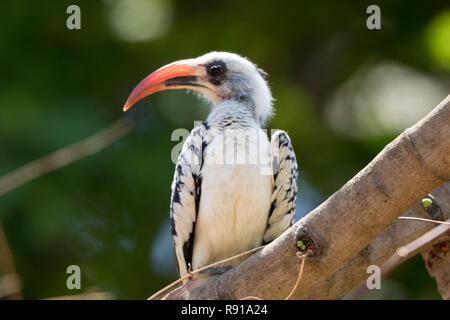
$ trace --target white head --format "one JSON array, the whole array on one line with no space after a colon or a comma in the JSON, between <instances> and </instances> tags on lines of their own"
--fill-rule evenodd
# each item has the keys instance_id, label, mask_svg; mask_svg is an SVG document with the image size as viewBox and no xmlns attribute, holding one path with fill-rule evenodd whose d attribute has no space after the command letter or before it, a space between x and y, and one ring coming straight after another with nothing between
<instances>
[{"instance_id":1,"label":"white head","mask_svg":"<svg viewBox=\"0 0 450 320\"><path fill-rule=\"evenodd\" d=\"M215 106L227 100L245 101L253 106L256 120L260 125L264 125L265 121L273 114L272 99L270 89L265 79L265 73L248 60L236 54L225 52L211 52L197 58L178 61L162 67L145 78L133 91L125 104L124 111L143 98L158 91L183 88L193 90L201 94Z\"/></svg>"}]
</instances>

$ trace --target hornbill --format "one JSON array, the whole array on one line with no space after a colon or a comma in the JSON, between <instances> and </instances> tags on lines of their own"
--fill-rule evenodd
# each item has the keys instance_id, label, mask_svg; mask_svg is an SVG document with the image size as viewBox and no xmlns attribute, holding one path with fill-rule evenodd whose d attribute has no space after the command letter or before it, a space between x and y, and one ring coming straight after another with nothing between
<instances>
[{"instance_id":1,"label":"hornbill","mask_svg":"<svg viewBox=\"0 0 450 320\"><path fill-rule=\"evenodd\" d=\"M262 128L273 113L273 99L263 71L248 60L236 54L224 52L211 52L197 58L178 61L167 65L150 74L132 91L124 106L124 112L138 101L149 95L162 90L183 88L197 92L212 104L212 108L206 120L194 127L184 144L176 165L172 187L170 212L173 247L178 273L180 277L194 270L270 242L292 225L295 212L298 176L296 158L289 138L286 132L278 130L273 133L270 143Z\"/></svg>"}]
</instances>

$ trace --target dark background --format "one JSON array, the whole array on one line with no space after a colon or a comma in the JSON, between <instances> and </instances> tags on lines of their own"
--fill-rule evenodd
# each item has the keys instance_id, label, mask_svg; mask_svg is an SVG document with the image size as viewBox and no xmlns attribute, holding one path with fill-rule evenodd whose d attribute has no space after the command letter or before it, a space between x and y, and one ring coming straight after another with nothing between
<instances>
[{"instance_id":1,"label":"dark background","mask_svg":"<svg viewBox=\"0 0 450 320\"><path fill-rule=\"evenodd\" d=\"M107 0L101 1L2 1L0 29L0 177L35 159L90 136L123 116L122 106L134 86L148 74L163 65L179 59L195 57L214 50L236 52L251 59L268 73L277 112L267 128L288 130L298 158L300 173L297 219L318 205L360 170L391 140L422 117L449 94L450 80L450 6L447 1L243 1L217 1ZM180 91L170 91L157 94L140 102L126 114L135 124L134 130L102 151L32 181L0 197L0 215L18 273L22 279L24 298L37 299L99 290L111 293L115 298L143 299L175 279L168 218L170 188L174 166L169 155L178 141L171 141L171 132L178 128L192 129L194 121L205 119L209 107L194 96ZM382 282L382 289L371 293L365 298L439 299L434 281L429 276L420 257L414 257ZM66 268L74 263L82 269L82 290L68 290ZM381 7L381 30L368 30L366 8L371 3ZM81 30L68 30L66 9L71 3L81 7Z\"/></svg>"}]
</instances>

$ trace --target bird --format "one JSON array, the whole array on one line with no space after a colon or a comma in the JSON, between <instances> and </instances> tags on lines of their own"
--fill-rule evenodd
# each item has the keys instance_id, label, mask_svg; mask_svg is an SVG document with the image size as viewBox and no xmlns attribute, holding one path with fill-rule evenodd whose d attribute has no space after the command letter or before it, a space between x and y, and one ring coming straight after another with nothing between
<instances>
[{"instance_id":1,"label":"bird","mask_svg":"<svg viewBox=\"0 0 450 320\"><path fill-rule=\"evenodd\" d=\"M185 140L175 166L170 205L170 222L173 248L178 276L182 277L195 270L271 242L292 225L294 221L297 193L298 168L295 153L288 135L284 130L275 130L269 139L264 127L274 113L272 93L267 81L267 74L248 59L234 53L213 51L196 58L177 61L161 67L142 80L132 91L125 103L123 110L127 110L143 98L160 91L174 89L186 89L199 95L211 104L211 110L206 119L195 126Z\"/></svg>"}]
</instances>

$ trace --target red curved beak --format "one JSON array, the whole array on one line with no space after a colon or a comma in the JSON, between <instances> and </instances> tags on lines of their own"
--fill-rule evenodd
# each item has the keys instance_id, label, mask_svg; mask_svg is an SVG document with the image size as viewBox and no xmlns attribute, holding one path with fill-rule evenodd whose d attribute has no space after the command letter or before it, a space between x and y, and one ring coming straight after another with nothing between
<instances>
[{"instance_id":1,"label":"red curved beak","mask_svg":"<svg viewBox=\"0 0 450 320\"><path fill-rule=\"evenodd\" d=\"M174 62L157 70L149 75L136 86L129 96L124 106L123 110L126 111L137 102L147 96L159 91L171 89L189 88L196 89L207 87L202 82L200 78L202 75L202 69L191 59Z\"/></svg>"}]
</instances>

